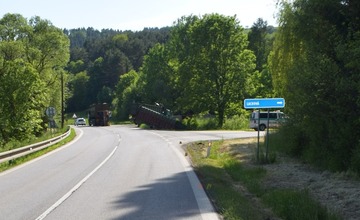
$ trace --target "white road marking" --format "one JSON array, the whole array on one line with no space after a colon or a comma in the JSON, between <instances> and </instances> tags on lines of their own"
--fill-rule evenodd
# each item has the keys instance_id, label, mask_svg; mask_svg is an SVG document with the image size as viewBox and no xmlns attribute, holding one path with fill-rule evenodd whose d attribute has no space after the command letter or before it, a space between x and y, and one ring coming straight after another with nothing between
<instances>
[{"instance_id":1,"label":"white road marking","mask_svg":"<svg viewBox=\"0 0 360 220\"><path fill-rule=\"evenodd\" d=\"M104 161L101 163L91 172L77 184L68 192L55 203L50 207L35 220L41 220L45 218L48 215L56 208L59 206L68 198L78 189L97 171L98 170L111 158L117 149L118 146L117 145Z\"/></svg>"},{"instance_id":2,"label":"white road marking","mask_svg":"<svg viewBox=\"0 0 360 220\"><path fill-rule=\"evenodd\" d=\"M35 162L49 156L53 154L70 146L77 141L83 136L83 131L80 129L74 128L76 129L81 133L78 135L76 135L75 139L66 144L65 145L58 148L41 156L27 162L21 165L17 166L13 168L0 173L0 176L3 176L10 173L15 171L19 169Z\"/></svg>"},{"instance_id":3,"label":"white road marking","mask_svg":"<svg viewBox=\"0 0 360 220\"><path fill-rule=\"evenodd\" d=\"M199 208L201 216L203 220L219 220L219 217L206 194L201 184L190 163L189 162L176 146L173 145L172 142L163 136L157 133L149 131L151 133L156 135L160 137L169 144L180 160L183 166L188 178Z\"/></svg>"}]
</instances>

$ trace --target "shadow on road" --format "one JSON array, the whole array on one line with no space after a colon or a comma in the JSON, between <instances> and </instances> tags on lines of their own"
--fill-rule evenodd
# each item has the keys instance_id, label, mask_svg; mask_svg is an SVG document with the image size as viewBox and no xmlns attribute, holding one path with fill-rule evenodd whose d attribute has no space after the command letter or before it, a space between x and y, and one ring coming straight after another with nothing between
<instances>
[{"instance_id":1,"label":"shadow on road","mask_svg":"<svg viewBox=\"0 0 360 220\"><path fill-rule=\"evenodd\" d=\"M116 219L130 219L134 220L145 219L154 219L158 220L163 219L169 220L174 219L201 219L201 217L197 203L186 173L187 172L182 172L168 178L159 179L154 181L154 183L140 186L128 193L120 196L117 200L113 202L115 207L120 214Z\"/></svg>"}]
</instances>

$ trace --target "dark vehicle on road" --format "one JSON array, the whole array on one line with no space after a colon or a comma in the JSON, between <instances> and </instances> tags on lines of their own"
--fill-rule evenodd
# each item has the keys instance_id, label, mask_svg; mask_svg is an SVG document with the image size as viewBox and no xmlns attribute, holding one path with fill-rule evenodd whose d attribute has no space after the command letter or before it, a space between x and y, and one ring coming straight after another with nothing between
<instances>
[{"instance_id":1,"label":"dark vehicle on road","mask_svg":"<svg viewBox=\"0 0 360 220\"><path fill-rule=\"evenodd\" d=\"M131 115L131 119L135 124L139 126L142 124L146 124L152 128L157 129L169 129L167 130L183 129L184 126L183 126L178 117L174 116L170 110L165 108L163 105L159 104L154 105L144 104L133 104L130 115Z\"/></svg>"},{"instance_id":2,"label":"dark vehicle on road","mask_svg":"<svg viewBox=\"0 0 360 220\"><path fill-rule=\"evenodd\" d=\"M88 113L88 117L89 125L92 126L108 126L110 125L109 121L111 114L110 109L109 111L109 106L107 103L103 103L101 104L94 104L90 106Z\"/></svg>"}]
</instances>

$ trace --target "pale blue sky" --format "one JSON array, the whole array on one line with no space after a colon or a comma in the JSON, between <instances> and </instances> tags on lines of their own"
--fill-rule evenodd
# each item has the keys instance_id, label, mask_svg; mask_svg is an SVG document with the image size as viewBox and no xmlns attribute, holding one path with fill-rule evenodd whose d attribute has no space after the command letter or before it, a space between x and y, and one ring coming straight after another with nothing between
<instances>
[{"instance_id":1,"label":"pale blue sky","mask_svg":"<svg viewBox=\"0 0 360 220\"><path fill-rule=\"evenodd\" d=\"M146 27L157 27L172 26L174 21L183 16L187 16L192 14L200 16L206 14L213 13L217 13L229 16L236 15L242 26L250 28L257 18L262 18L267 21L269 25L277 26L275 16L277 12L276 4L276 0L155 0L151 1L141 0L59 0L0 0L0 17L7 13L18 13L29 19L35 15L48 20L57 27L71 29L73 28L90 27L100 30L104 28L110 28L118 30L141 30Z\"/></svg>"}]
</instances>

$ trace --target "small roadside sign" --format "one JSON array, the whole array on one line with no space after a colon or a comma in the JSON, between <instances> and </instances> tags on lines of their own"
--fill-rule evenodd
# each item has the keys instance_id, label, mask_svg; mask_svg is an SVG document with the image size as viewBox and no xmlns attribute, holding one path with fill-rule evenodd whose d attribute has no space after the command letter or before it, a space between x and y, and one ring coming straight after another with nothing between
<instances>
[{"instance_id":1,"label":"small roadside sign","mask_svg":"<svg viewBox=\"0 0 360 220\"><path fill-rule=\"evenodd\" d=\"M54 117L55 115L55 108L53 107L48 107L46 110L46 115L49 117Z\"/></svg>"},{"instance_id":2,"label":"small roadside sign","mask_svg":"<svg viewBox=\"0 0 360 220\"><path fill-rule=\"evenodd\" d=\"M254 99L245 99L244 102L244 108L247 109L256 109L267 108L265 109L274 108L284 108L285 106L285 102L284 98L256 98Z\"/></svg>"}]
</instances>

